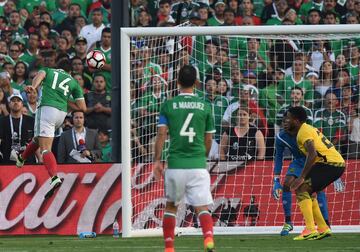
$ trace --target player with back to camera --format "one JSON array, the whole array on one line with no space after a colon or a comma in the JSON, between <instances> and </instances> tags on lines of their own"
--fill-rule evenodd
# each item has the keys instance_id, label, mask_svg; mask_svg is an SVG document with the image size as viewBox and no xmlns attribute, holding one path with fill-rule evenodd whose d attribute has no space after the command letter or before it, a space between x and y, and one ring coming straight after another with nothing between
<instances>
[{"instance_id":1,"label":"player with back to camera","mask_svg":"<svg viewBox=\"0 0 360 252\"><path fill-rule=\"evenodd\" d=\"M177 208L181 200L185 197L185 203L193 206L200 221L204 238L204 247L205 251L210 252L215 251L213 235L213 221L207 206L213 203L210 187L210 176L206 168L206 158L210 150L212 141L212 135L215 131L214 122L210 105L206 102L193 94L193 90L196 83L196 69L188 64L180 68L178 82L180 90L180 94L164 103L161 109L159 119L157 136L155 145L154 168L154 175L156 179L160 179L164 170L164 166L161 162L161 154L168 132L170 139L170 146L168 160L168 167L165 171L165 187L166 205L163 220L163 232L165 244L165 252L174 252L174 231L176 224L176 218Z\"/></svg>"},{"instance_id":2,"label":"player with back to camera","mask_svg":"<svg viewBox=\"0 0 360 252\"><path fill-rule=\"evenodd\" d=\"M301 107L291 107L288 110L284 119L284 129L290 134L296 137L298 147L302 153L306 156L306 160L300 176L293 181L290 186L290 190L295 190L297 202L304 218L306 226L300 235L295 237L294 240L304 240L321 239L327 236L331 235L331 230L325 221L321 213L317 199L313 195L318 192L323 190L334 181L341 177L345 169L345 161L333 145L318 129L306 124L307 115L305 109ZM316 230L315 223L318 225Z\"/></svg>"},{"instance_id":3,"label":"player with back to camera","mask_svg":"<svg viewBox=\"0 0 360 252\"><path fill-rule=\"evenodd\" d=\"M35 116L34 137L23 153L18 155L17 159L16 166L20 168L24 165L26 159L31 156L39 147L43 158L43 162L51 178L50 189L45 196L46 199L51 196L58 187L62 185L62 180L57 175L57 163L54 155L51 151L55 130L61 126L67 114L68 109L68 105L75 110L86 111L86 106L83 95L83 91L77 81L71 77L70 73L71 67L69 60L63 60L57 64L63 69L48 68L46 67L41 69L34 78L31 85L25 87L25 92L30 92L41 86L42 94L40 104Z\"/></svg>"},{"instance_id":4,"label":"player with back to camera","mask_svg":"<svg viewBox=\"0 0 360 252\"><path fill-rule=\"evenodd\" d=\"M297 145L296 138L288 133L282 128L276 136L275 143L275 154L274 177L274 183L272 193L273 198L279 201L281 192L282 192L282 202L285 218L285 222L282 229L280 233L281 236L285 236L289 234L289 232L293 230L293 226L291 216L292 198L292 194L290 188L291 183L297 178L300 177L302 170L304 166L306 157L299 149ZM282 169L283 163L283 158L284 152L287 147L289 149L293 157L293 161L289 165L284 181L283 186L280 183L280 177ZM328 218L328 209L326 195L322 190L317 193L317 199L323 216L327 225L329 225Z\"/></svg>"}]
</instances>

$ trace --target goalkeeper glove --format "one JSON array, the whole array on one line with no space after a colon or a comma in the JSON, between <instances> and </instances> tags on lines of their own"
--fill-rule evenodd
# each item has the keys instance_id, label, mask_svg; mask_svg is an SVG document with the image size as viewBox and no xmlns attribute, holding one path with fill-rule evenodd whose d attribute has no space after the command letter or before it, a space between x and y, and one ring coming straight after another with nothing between
<instances>
[{"instance_id":1,"label":"goalkeeper glove","mask_svg":"<svg viewBox=\"0 0 360 252\"><path fill-rule=\"evenodd\" d=\"M344 192L345 189L345 185L341 179L342 178L338 178L338 179L334 181L334 190L337 192Z\"/></svg>"},{"instance_id":2,"label":"goalkeeper glove","mask_svg":"<svg viewBox=\"0 0 360 252\"><path fill-rule=\"evenodd\" d=\"M275 178L274 179L274 183L273 187L272 194L275 200L279 200L280 198L281 193L283 189L283 188L280 183L280 179L277 177Z\"/></svg>"}]
</instances>

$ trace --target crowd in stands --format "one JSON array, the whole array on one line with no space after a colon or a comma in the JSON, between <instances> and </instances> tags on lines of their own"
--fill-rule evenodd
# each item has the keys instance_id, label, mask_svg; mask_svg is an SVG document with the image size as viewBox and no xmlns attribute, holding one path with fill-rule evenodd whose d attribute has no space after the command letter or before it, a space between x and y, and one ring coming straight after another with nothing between
<instances>
[{"instance_id":1,"label":"crowd in stands","mask_svg":"<svg viewBox=\"0 0 360 252\"><path fill-rule=\"evenodd\" d=\"M273 158L274 148L274 138L281 128L284 113L290 106L303 106L308 114L308 122L321 130L324 134L346 158L357 158L360 140L359 85L360 37L355 34L350 38L339 39L335 37L324 38L311 35L307 38L292 37L279 39L259 37L222 36L134 37L131 42L132 135L133 155L137 162L151 160L156 129L156 122L162 103L176 94L176 83L177 71L183 64L192 64L198 71L198 82L195 94L209 101L212 105L217 133L215 134L209 159L214 160L239 160L261 160L265 158ZM136 27L149 27L202 26L304 25L334 24L359 24L360 0L310 0L306 1L266 0L181 0L177 1L167 0L154 1L150 0L130 0L130 24ZM233 143L230 137L237 137L239 141Z\"/></svg>"},{"instance_id":2,"label":"crowd in stands","mask_svg":"<svg viewBox=\"0 0 360 252\"><path fill-rule=\"evenodd\" d=\"M34 117L41 98L41 89L28 93L24 92L24 86L31 85L32 80L39 70L45 67L54 68L63 68L57 62L67 62L71 67L71 74L83 89L87 108L86 113L78 112L69 113L64 122L63 127L58 130L53 147L59 162L80 162L71 158L70 153L73 149L77 150L79 143L77 137L81 136L85 142L88 160L92 162L107 162L111 161L111 84L111 31L110 27L111 15L111 0L0 0L0 164L14 164L12 150L22 151L33 136L34 132ZM94 49L102 51L106 58L106 65L100 70L89 68L86 63L86 54ZM41 155L36 155L29 163L42 162Z\"/></svg>"}]
</instances>

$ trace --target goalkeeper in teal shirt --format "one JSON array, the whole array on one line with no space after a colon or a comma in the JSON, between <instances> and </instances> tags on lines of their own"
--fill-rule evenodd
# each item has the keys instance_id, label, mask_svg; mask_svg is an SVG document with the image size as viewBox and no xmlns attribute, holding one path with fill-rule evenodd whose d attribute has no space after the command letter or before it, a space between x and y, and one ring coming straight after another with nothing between
<instances>
[{"instance_id":1,"label":"goalkeeper in teal shirt","mask_svg":"<svg viewBox=\"0 0 360 252\"><path fill-rule=\"evenodd\" d=\"M300 176L305 163L306 158L297 147L296 137L292 136L284 131L285 130L280 130L276 137L275 144L275 151L274 182L273 186L272 195L274 199L279 200L281 192L283 192L282 196L282 200L283 208L285 216L285 222L282 229L280 233L281 236L285 236L289 234L289 232L293 230L293 226L291 218L292 197L292 193L290 190L290 186L294 179ZM293 156L293 160L290 164L287 171L284 181L283 185L280 184L280 177L282 169L283 163L283 155L286 148L289 149ZM324 191L319 191L321 192L317 192L317 200L318 200L321 212L328 226L329 225L328 216L328 210L327 201Z\"/></svg>"}]
</instances>

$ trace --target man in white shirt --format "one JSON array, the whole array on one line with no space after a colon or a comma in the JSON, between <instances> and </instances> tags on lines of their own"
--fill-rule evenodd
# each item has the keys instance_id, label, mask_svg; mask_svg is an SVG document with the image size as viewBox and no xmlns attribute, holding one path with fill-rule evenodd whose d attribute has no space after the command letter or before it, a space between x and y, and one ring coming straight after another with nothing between
<instances>
[{"instance_id":1,"label":"man in white shirt","mask_svg":"<svg viewBox=\"0 0 360 252\"><path fill-rule=\"evenodd\" d=\"M87 50L95 42L100 40L102 31L105 27L103 23L103 16L102 12L100 8L97 8L92 11L92 24L87 25L82 28L79 35L85 37L87 41Z\"/></svg>"}]
</instances>

